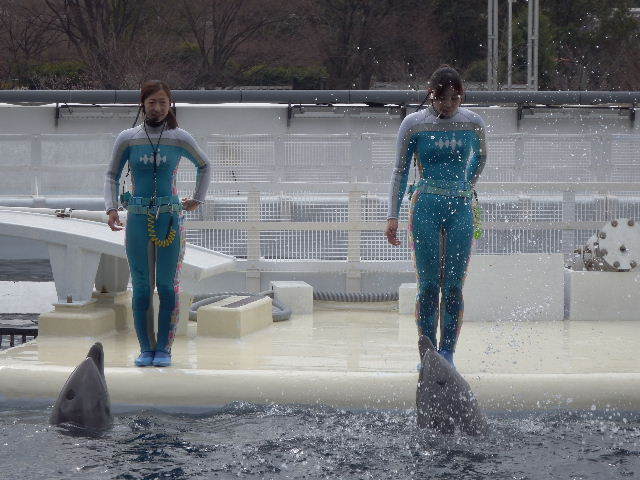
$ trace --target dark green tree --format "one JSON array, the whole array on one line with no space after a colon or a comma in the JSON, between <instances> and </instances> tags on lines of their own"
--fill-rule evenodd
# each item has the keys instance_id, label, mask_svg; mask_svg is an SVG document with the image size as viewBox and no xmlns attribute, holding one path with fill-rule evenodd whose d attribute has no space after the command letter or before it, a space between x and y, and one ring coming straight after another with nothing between
<instances>
[{"instance_id":1,"label":"dark green tree","mask_svg":"<svg viewBox=\"0 0 640 480\"><path fill-rule=\"evenodd\" d=\"M542 7L544 13L553 23L551 30L553 51L556 55L556 68L549 72L550 86L561 89L612 89L621 88L627 82L624 66L628 59L621 56L621 52L634 52L638 55L638 22L631 14L632 1L627 0L573 0L569 2L544 3Z\"/></svg>"},{"instance_id":2,"label":"dark green tree","mask_svg":"<svg viewBox=\"0 0 640 480\"><path fill-rule=\"evenodd\" d=\"M434 20L442 35L442 54L445 62L463 71L475 61L486 59L487 37L487 0L432 0ZM502 4L506 2L501 2L500 16L504 19L506 10Z\"/></svg>"}]
</instances>

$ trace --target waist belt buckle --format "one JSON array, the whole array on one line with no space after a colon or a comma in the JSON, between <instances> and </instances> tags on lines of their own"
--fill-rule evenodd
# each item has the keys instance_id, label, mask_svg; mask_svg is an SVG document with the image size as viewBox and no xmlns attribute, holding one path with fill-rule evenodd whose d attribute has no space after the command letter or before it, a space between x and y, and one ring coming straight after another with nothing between
<instances>
[{"instance_id":1,"label":"waist belt buckle","mask_svg":"<svg viewBox=\"0 0 640 480\"><path fill-rule=\"evenodd\" d=\"M159 206L157 200L157 198L154 194L154 196L150 198L149 204L148 208L150 212L155 210L155 219L157 223L157 219L158 221L160 211L159 210Z\"/></svg>"}]
</instances>

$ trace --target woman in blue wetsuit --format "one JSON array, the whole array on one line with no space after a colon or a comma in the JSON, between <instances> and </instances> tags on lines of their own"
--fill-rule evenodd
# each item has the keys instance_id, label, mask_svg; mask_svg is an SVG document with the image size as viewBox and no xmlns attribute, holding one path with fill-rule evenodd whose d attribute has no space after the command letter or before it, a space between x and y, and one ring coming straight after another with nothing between
<instances>
[{"instance_id":1,"label":"woman in blue wetsuit","mask_svg":"<svg viewBox=\"0 0 640 480\"><path fill-rule=\"evenodd\" d=\"M485 165L486 155L484 122L480 116L460 106L464 93L462 81L457 71L445 64L435 71L430 80L427 99L428 107L407 116L401 124L397 139L397 154L390 194L386 233L389 244L401 245L397 235L399 213L413 157L420 175L411 198L409 225L409 238L413 249L418 285L416 304L416 318L419 334L418 348L421 360L425 352L427 337L438 349L439 353L453 365L453 356L462 323L463 307L462 290L470 254L473 236L472 202L475 184ZM436 344L436 330L438 322L440 326L440 343Z\"/></svg>"},{"instance_id":2,"label":"woman in blue wetsuit","mask_svg":"<svg viewBox=\"0 0 640 480\"><path fill-rule=\"evenodd\" d=\"M169 366L171 362L171 348L178 319L179 278L186 240L183 223L184 217L183 210L192 211L204 202L210 179L210 167L206 155L187 132L179 128L171 107L171 91L162 81L149 81L142 85L140 104L145 119L140 125L123 131L116 139L111 162L105 179L105 204L109 219L108 224L112 230L121 230L122 226L118 214L118 197L128 211L125 242L133 289L132 305L135 328L141 352L135 361L136 366ZM179 162L183 157L191 161L197 168L195 191L192 198L178 198L176 184L176 175ZM130 169L132 192L118 195L120 177L126 162ZM158 290L159 304L157 338L154 330L152 299L154 288Z\"/></svg>"}]
</instances>

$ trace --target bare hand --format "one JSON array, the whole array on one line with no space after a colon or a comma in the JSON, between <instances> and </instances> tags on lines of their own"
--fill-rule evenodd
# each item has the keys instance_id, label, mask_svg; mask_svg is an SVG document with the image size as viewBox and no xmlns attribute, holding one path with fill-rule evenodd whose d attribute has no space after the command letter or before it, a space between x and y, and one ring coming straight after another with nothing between
<instances>
[{"instance_id":1,"label":"bare hand","mask_svg":"<svg viewBox=\"0 0 640 480\"><path fill-rule=\"evenodd\" d=\"M182 199L183 210L188 211L192 211L198 208L200 204L201 203L197 201L186 197Z\"/></svg>"},{"instance_id":2,"label":"bare hand","mask_svg":"<svg viewBox=\"0 0 640 480\"><path fill-rule=\"evenodd\" d=\"M112 231L119 231L123 229L123 225L119 218L118 211L116 210L111 210L108 214L109 218L108 220L108 224Z\"/></svg>"},{"instance_id":3,"label":"bare hand","mask_svg":"<svg viewBox=\"0 0 640 480\"><path fill-rule=\"evenodd\" d=\"M387 226L385 232L385 234L389 243L394 246L398 246L401 245L401 241L397 238L398 223L398 219L392 218L387 220Z\"/></svg>"}]
</instances>

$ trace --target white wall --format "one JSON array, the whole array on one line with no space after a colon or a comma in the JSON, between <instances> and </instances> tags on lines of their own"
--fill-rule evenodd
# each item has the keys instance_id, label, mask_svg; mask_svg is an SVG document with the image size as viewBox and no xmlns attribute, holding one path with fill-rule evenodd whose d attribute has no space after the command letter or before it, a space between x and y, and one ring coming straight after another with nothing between
<instances>
[{"instance_id":1,"label":"white wall","mask_svg":"<svg viewBox=\"0 0 640 480\"><path fill-rule=\"evenodd\" d=\"M463 290L464 304L464 321L554 321L563 319L564 307L564 285L563 268L564 260L562 254L543 255L537 254L517 254L515 255L480 255L472 256ZM414 315L416 288L407 286L399 301L400 313Z\"/></svg>"}]
</instances>

